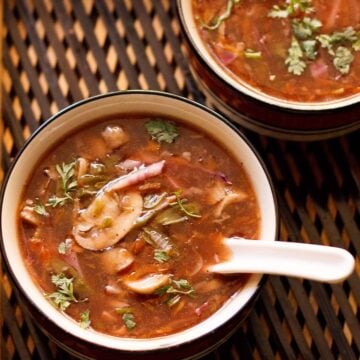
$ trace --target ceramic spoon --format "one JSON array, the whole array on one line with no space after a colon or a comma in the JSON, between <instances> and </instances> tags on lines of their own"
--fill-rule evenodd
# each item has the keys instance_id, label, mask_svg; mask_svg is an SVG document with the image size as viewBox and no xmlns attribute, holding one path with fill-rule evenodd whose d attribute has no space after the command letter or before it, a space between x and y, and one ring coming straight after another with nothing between
<instances>
[{"instance_id":1,"label":"ceramic spoon","mask_svg":"<svg viewBox=\"0 0 360 360\"><path fill-rule=\"evenodd\" d=\"M332 283L340 282L349 276L353 272L355 265L355 261L352 255L347 251L340 248L320 245L275 241L266 241L252 240L233 237L235 238L227 238L223 240L224 245L228 247L231 254L229 260L208 267L208 271L225 274L246 273L258 273L282 275L297 277L313 280Z\"/></svg>"}]
</instances>

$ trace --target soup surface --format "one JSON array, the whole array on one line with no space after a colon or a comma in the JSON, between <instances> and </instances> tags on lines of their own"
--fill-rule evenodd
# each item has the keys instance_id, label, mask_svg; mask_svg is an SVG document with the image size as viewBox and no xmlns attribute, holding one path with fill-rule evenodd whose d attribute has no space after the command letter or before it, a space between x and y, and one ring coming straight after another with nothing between
<instances>
[{"instance_id":1,"label":"soup surface","mask_svg":"<svg viewBox=\"0 0 360 360\"><path fill-rule=\"evenodd\" d=\"M197 130L183 125L178 121L138 115L130 118L106 119L66 137L41 160L28 182L19 211L19 229L22 250L30 272L50 302L70 316L81 326L116 336L148 338L174 333L194 325L208 317L223 305L247 280L247 276L229 277L211 274L206 271L207 266L227 258L227 253L221 244L221 238L237 235L247 238L258 238L260 221L257 200L243 168L215 141Z\"/></svg>"},{"instance_id":2,"label":"soup surface","mask_svg":"<svg viewBox=\"0 0 360 360\"><path fill-rule=\"evenodd\" d=\"M193 10L200 36L217 62L233 77L250 85L271 96L298 102L322 102L350 96L360 93L360 2L355 0L262 0L192 0Z\"/></svg>"}]
</instances>

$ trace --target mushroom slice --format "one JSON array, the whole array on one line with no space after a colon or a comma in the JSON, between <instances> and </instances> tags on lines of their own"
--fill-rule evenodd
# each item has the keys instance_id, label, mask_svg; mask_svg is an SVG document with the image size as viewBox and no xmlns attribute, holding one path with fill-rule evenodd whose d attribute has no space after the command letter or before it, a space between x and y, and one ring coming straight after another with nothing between
<instances>
[{"instance_id":1,"label":"mushroom slice","mask_svg":"<svg viewBox=\"0 0 360 360\"><path fill-rule=\"evenodd\" d=\"M168 284L170 280L170 276L165 274L151 274L138 280L132 280L124 281L124 285L130 290L137 293L147 295L152 294L159 288Z\"/></svg>"},{"instance_id":2,"label":"mushroom slice","mask_svg":"<svg viewBox=\"0 0 360 360\"><path fill-rule=\"evenodd\" d=\"M219 218L222 214L225 208L231 204L240 202L247 198L247 194L240 192L230 192L226 194L226 195L216 206L214 212L214 217Z\"/></svg>"},{"instance_id":3,"label":"mushroom slice","mask_svg":"<svg viewBox=\"0 0 360 360\"><path fill-rule=\"evenodd\" d=\"M115 248L101 254L101 260L103 267L104 271L112 275L124 270L130 266L134 261L134 257L131 252L124 248Z\"/></svg>"},{"instance_id":4,"label":"mushroom slice","mask_svg":"<svg viewBox=\"0 0 360 360\"><path fill-rule=\"evenodd\" d=\"M128 140L128 136L122 128L118 126L107 126L101 134L108 147L111 149L115 149L126 143Z\"/></svg>"},{"instance_id":5,"label":"mushroom slice","mask_svg":"<svg viewBox=\"0 0 360 360\"><path fill-rule=\"evenodd\" d=\"M74 221L75 224L72 231L74 237L77 243L84 248L91 250L102 250L115 244L125 236L133 227L137 218L141 214L143 203L143 199L139 192L133 191L125 192L120 194L115 192L106 192L100 191L93 201L87 208L80 211Z\"/></svg>"}]
</instances>

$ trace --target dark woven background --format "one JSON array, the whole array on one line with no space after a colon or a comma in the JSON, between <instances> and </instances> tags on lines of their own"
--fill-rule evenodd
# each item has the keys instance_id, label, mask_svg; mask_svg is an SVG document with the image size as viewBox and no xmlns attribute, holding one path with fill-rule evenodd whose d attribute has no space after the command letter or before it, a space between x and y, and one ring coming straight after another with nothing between
<instances>
[{"instance_id":1,"label":"dark woven background","mask_svg":"<svg viewBox=\"0 0 360 360\"><path fill-rule=\"evenodd\" d=\"M174 1L146 0L123 1L87 0L80 1L44 0L4 0L3 53L3 72L1 77L4 130L2 138L2 161L4 173L26 138L47 118L70 103L93 95L110 91L142 88L168 91L206 103L206 99L199 90L189 71L177 20ZM360 334L359 313L360 295L359 268L360 239L360 137L358 132L335 140L311 143L294 143L275 140L249 133L249 137L267 164L275 184L279 201L281 217L281 239L285 241L298 241L327 244L347 248L357 257L357 272L341 285L330 285L273 276L268 281L253 312L233 337L205 359L360 359ZM69 357L46 338L23 311L22 305L3 268L1 287L1 304L0 323L1 359L68 359Z\"/></svg>"}]
</instances>

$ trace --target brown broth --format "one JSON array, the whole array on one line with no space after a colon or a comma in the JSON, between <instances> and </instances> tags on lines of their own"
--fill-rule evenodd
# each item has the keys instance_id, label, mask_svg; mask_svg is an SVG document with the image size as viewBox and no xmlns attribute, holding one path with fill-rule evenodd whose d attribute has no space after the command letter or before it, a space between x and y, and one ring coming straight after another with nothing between
<instances>
[{"instance_id":1,"label":"brown broth","mask_svg":"<svg viewBox=\"0 0 360 360\"><path fill-rule=\"evenodd\" d=\"M79 302L72 302L65 312L78 322L82 312L89 310L92 329L116 336L147 338L170 334L192 326L205 319L221 307L233 293L240 289L247 280L247 276L227 277L208 273L205 269L207 265L226 259L227 254L221 243L221 238L236 235L255 239L259 234L259 210L253 189L243 168L216 141L195 129L176 122L179 135L172 144L158 143L150 139L144 125L150 117L140 116L125 119L106 119L66 137L49 152L37 166L28 182L19 211L20 215L26 203L33 208L35 204L46 204L55 192L59 193L59 183L55 166L64 163L68 164L81 157L97 164L106 164L102 174L106 182L126 173L115 166L127 159L137 160L147 165L164 159L166 164L162 173L143 182L130 186L130 190L138 192L144 197L149 194L173 193L182 189L180 196L189 202L183 204L196 204L201 218L189 217L186 221L169 225L159 225L153 217L146 225L168 236L175 250L167 261L159 262L154 259L154 247L142 239L142 226L135 227L121 240L110 248L124 248L133 254L135 261L123 270L111 275L104 270L101 255L111 249L96 251L84 249L74 241L72 230L78 211L77 207L86 208L91 202L95 195L81 197L77 200L69 200L62 206L46 206L47 216L35 215L39 225L30 224L19 215L19 231L22 250L29 270L35 281L47 295L57 290L51 279L51 275L65 274L68 278L73 277L74 293ZM186 279L195 291L191 296L179 293L179 301L170 307L167 300L175 295L139 294L128 290L124 284L125 280L141 278L149 274L171 274L173 280ZM110 151L100 134L108 125L118 125L127 133L129 141L120 147ZM244 200L228 204L218 216L213 215L224 196L221 190L245 194ZM125 307L131 313L136 324L132 330L125 326L122 313L118 313L116 309ZM71 246L64 255L59 253L59 245L67 239L71 239ZM81 187L79 183L71 196L75 199L80 193ZM78 175L79 167L75 167L74 179ZM220 188L219 198L212 198ZM45 168L50 176L44 173Z\"/></svg>"},{"instance_id":2,"label":"brown broth","mask_svg":"<svg viewBox=\"0 0 360 360\"><path fill-rule=\"evenodd\" d=\"M274 5L284 6L285 1L271 0L264 1L242 0L233 7L231 14L216 30L208 30L202 27L201 22L208 24L217 16L225 12L227 0L192 0L193 10L199 33L214 59L232 76L240 82L244 82L269 95L283 99L299 102L317 102L328 101L351 96L360 92L360 51L353 51L350 43L334 45L334 50L340 45L352 50L353 60L348 74L341 74L333 65L334 57L317 43L316 48L318 54L314 60L305 59L306 67L302 75L295 75L289 72L285 63L293 35L291 28L291 20L295 19L301 19L306 16L318 19L322 24L319 30L315 32L311 39L321 34L331 34L337 31L342 31L348 27L352 27L360 38L360 3L352 0L313 0L311 3L315 11L307 15L300 13L284 19L270 18L268 14ZM261 53L260 58L247 58L244 53L248 49Z\"/></svg>"}]
</instances>

